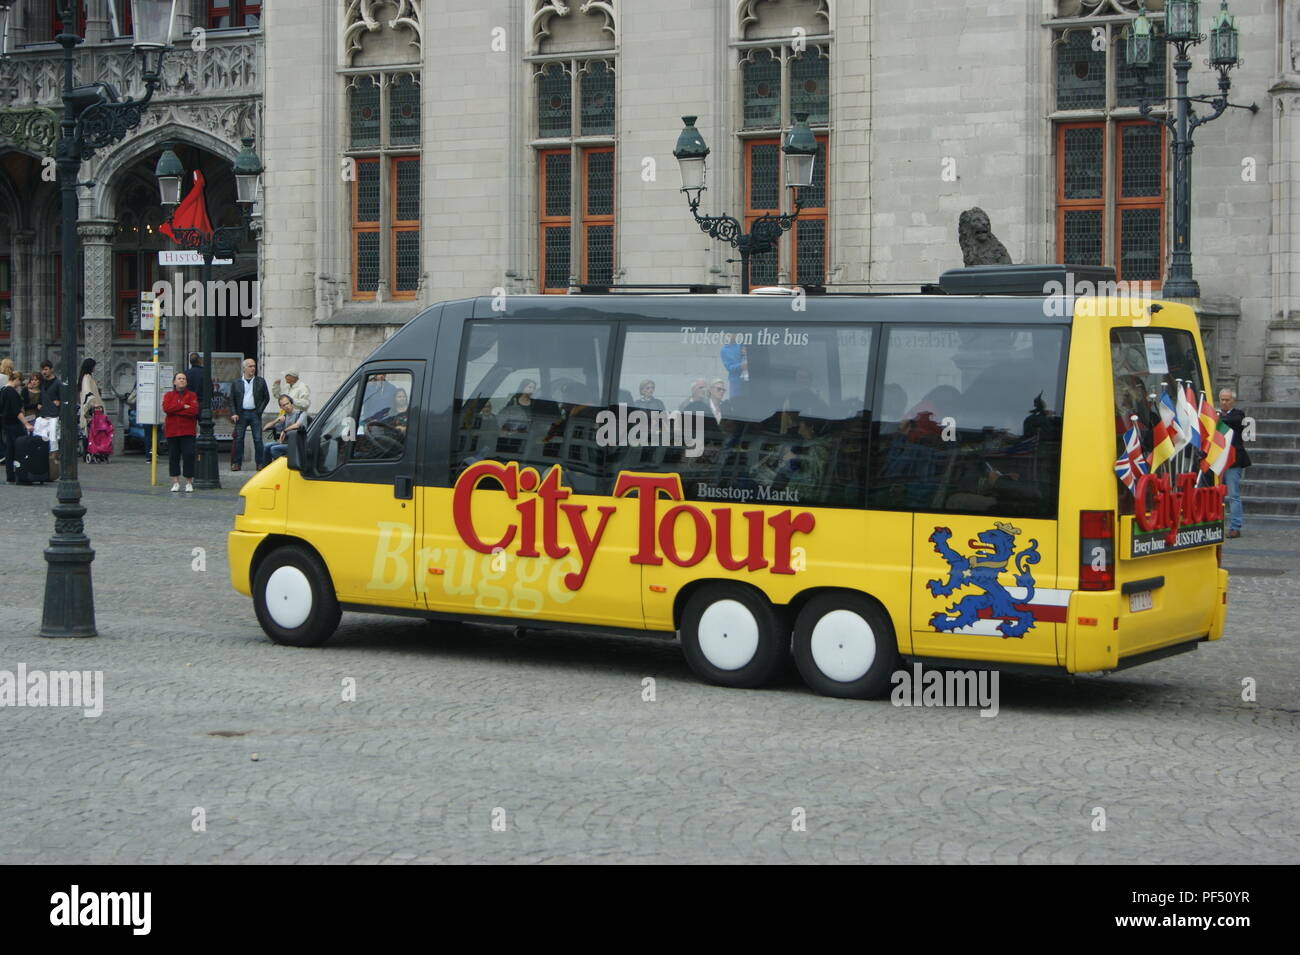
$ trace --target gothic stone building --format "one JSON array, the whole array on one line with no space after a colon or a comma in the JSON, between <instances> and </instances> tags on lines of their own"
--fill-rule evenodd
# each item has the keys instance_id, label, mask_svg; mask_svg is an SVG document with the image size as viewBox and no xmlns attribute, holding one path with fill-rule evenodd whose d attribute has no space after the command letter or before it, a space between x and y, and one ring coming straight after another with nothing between
<instances>
[{"instance_id":1,"label":"gothic stone building","mask_svg":"<svg viewBox=\"0 0 1300 955\"><path fill-rule=\"evenodd\" d=\"M178 0L175 48L164 61L164 83L137 129L119 144L101 151L82 167L82 179L94 184L81 190L78 229L82 249L78 293L83 354L99 361L98 376L105 398L111 402L110 388L130 389L136 361L150 358L152 325L140 323L140 294L159 280L198 278L198 267L160 268L158 252L170 245L157 229L165 217L153 171L164 142L174 142L185 168L202 170L207 181L207 206L214 225L238 220L231 166L243 136L260 136L262 85L261 4L236 0ZM52 0L17 0L10 32L10 54L0 65L0 89L7 93L0 107L0 356L11 355L20 370L35 369L44 358L58 359L61 348L60 203L52 160L62 91L62 49L52 41L61 29ZM87 40L76 52L76 82L108 81L125 97L144 94L139 61L132 52L128 0L80 0L77 29ZM199 343L196 317L171 319L162 337L162 358L180 364ZM219 349L256 353L259 331L233 318L217 324ZM214 269L214 278L252 283L258 276L258 252L251 243L230 265Z\"/></svg>"}]
</instances>

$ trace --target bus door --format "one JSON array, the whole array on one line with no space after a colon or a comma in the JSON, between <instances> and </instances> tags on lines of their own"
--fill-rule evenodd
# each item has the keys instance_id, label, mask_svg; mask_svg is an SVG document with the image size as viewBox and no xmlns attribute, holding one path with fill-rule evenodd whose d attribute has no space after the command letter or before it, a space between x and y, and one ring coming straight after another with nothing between
<instances>
[{"instance_id":1,"label":"bus door","mask_svg":"<svg viewBox=\"0 0 1300 955\"><path fill-rule=\"evenodd\" d=\"M340 602L408 608L415 605L414 548L418 527L414 493L415 464L419 451L419 405L424 373L424 361L400 361L368 364L331 402L319 423L313 426L307 456L309 465L288 498L288 523L321 554L329 570Z\"/></svg>"},{"instance_id":2,"label":"bus door","mask_svg":"<svg viewBox=\"0 0 1300 955\"><path fill-rule=\"evenodd\" d=\"M614 500L603 448L597 439L597 415L608 408L608 377L613 328L605 323L490 320L466 323L453 401L449 486L424 488L426 520L416 569L428 609L444 612L575 622L640 629L643 625L640 566L632 563L638 526L636 498Z\"/></svg>"},{"instance_id":3,"label":"bus door","mask_svg":"<svg viewBox=\"0 0 1300 955\"><path fill-rule=\"evenodd\" d=\"M890 329L882 379L882 419L873 450L872 506L912 511L910 612L912 651L919 656L1058 665L1058 630L1066 620L1069 592L1058 587L1057 511L1066 333L1062 326L1027 325L979 327L906 326Z\"/></svg>"}]
</instances>

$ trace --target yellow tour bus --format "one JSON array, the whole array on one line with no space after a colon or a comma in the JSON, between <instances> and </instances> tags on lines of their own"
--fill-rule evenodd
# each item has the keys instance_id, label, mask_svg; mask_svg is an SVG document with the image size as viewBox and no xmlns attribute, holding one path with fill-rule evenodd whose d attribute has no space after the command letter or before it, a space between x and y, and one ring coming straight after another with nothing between
<instances>
[{"instance_id":1,"label":"yellow tour bus","mask_svg":"<svg viewBox=\"0 0 1300 955\"><path fill-rule=\"evenodd\" d=\"M922 294L737 295L638 293L487 297L436 304L399 329L346 380L305 431L291 432L286 456L245 483L228 545L233 587L253 599L258 621L275 643L315 647L331 636L345 611L674 637L699 678L725 687L762 687L792 661L812 690L836 697L867 698L888 693L892 673L902 663L1073 673L1116 670L1187 650L1223 634L1228 574L1219 567L1224 488L1193 445L1183 403L1201 399L1209 386L1195 314L1185 305L1144 300L1097 267L998 266L951 270Z\"/></svg>"}]
</instances>

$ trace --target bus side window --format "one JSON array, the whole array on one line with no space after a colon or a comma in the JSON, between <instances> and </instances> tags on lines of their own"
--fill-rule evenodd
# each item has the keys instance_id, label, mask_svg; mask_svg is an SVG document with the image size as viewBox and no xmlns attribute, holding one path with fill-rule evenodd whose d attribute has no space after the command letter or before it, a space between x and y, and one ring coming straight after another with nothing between
<instances>
[{"instance_id":1,"label":"bus side window","mask_svg":"<svg viewBox=\"0 0 1300 955\"><path fill-rule=\"evenodd\" d=\"M353 384L333 407L325 421L321 424L312 457L315 463L316 476L327 476L347 461L351 447L356 435L355 411L359 384Z\"/></svg>"},{"instance_id":2,"label":"bus side window","mask_svg":"<svg viewBox=\"0 0 1300 955\"><path fill-rule=\"evenodd\" d=\"M926 327L895 327L889 331L880 414L873 438L869 506L888 509L1049 517L1056 513L1062 423L1064 330L1052 326Z\"/></svg>"},{"instance_id":3,"label":"bus side window","mask_svg":"<svg viewBox=\"0 0 1300 955\"><path fill-rule=\"evenodd\" d=\"M515 322L494 321L469 323L458 378L453 419L451 482L469 465L481 460L512 461L544 471L557 464L564 468L565 481L579 493L596 493L608 485L596 439L595 417L606 405L605 382L611 333L609 325L591 323Z\"/></svg>"}]
</instances>

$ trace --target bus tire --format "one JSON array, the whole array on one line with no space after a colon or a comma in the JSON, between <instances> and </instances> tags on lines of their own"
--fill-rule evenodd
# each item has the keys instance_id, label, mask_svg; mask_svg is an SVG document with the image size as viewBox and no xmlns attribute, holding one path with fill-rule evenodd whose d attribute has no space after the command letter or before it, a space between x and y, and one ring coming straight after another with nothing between
<instances>
[{"instance_id":1,"label":"bus tire","mask_svg":"<svg viewBox=\"0 0 1300 955\"><path fill-rule=\"evenodd\" d=\"M690 597L683 610L680 633L684 656L694 673L701 679L715 685L738 688L756 688L770 683L787 664L789 651L789 631L773 606L757 591L739 584L720 583L703 586Z\"/></svg>"},{"instance_id":2,"label":"bus tire","mask_svg":"<svg viewBox=\"0 0 1300 955\"><path fill-rule=\"evenodd\" d=\"M259 565L253 585L254 606L259 623L270 639L277 644L299 647L321 646L335 631L342 616L326 566L314 552L300 546L288 545L274 550Z\"/></svg>"},{"instance_id":3,"label":"bus tire","mask_svg":"<svg viewBox=\"0 0 1300 955\"><path fill-rule=\"evenodd\" d=\"M807 685L817 693L837 698L868 699L884 696L899 660L895 635L888 617L875 602L863 596L847 593L814 596L804 607L796 620L793 637L793 653L797 667Z\"/></svg>"}]
</instances>

